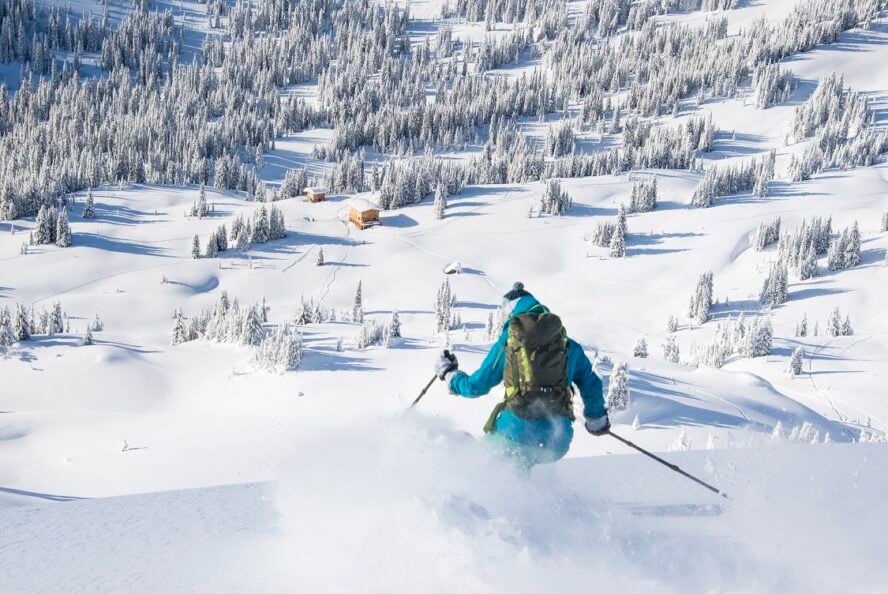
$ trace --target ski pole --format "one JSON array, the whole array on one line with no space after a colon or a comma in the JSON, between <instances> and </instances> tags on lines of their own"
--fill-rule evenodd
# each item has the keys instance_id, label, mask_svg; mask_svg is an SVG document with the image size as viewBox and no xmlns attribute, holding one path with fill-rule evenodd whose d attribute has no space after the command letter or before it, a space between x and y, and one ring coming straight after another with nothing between
<instances>
[{"instance_id":1,"label":"ski pole","mask_svg":"<svg viewBox=\"0 0 888 594\"><path fill-rule=\"evenodd\" d=\"M437 378L437 375L434 375L431 379L422 390L415 400L412 403L408 409L409 410L411 409L420 401Z\"/></svg>"},{"instance_id":2,"label":"ski pole","mask_svg":"<svg viewBox=\"0 0 888 594\"><path fill-rule=\"evenodd\" d=\"M608 428L607 433L614 438L626 445L651 458L676 472L697 483L715 493L727 499L727 494L707 483L683 470L677 465L670 463L656 455L644 449L630 441L613 433Z\"/></svg>"}]
</instances>

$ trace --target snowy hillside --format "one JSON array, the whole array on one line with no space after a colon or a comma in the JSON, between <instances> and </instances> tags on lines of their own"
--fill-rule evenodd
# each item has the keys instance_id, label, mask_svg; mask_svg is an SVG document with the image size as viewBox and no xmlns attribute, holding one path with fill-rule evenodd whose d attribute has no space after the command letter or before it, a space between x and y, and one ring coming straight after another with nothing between
<instances>
[{"instance_id":1,"label":"snowy hillside","mask_svg":"<svg viewBox=\"0 0 888 594\"><path fill-rule=\"evenodd\" d=\"M528 0L426 0L407 4L328 0L32 2L12 0L0 7L0 488L0 591L416 591L447 591L880 592L887 581L878 546L884 541L888 411L884 385L888 352L888 7L884 0ZM518 280L562 318L605 382L626 365L629 394L609 394L613 430L728 491L725 502L606 436L590 437L579 424L567 459L524 476L482 446L482 427L503 390L475 400L452 397L439 381L406 417L408 406L431 377L439 350L452 347L464 371L476 370L497 335L501 296ZM355 197L380 207L380 225L358 228ZM324 201L306 200L308 187L324 187Z\"/></svg>"}]
</instances>

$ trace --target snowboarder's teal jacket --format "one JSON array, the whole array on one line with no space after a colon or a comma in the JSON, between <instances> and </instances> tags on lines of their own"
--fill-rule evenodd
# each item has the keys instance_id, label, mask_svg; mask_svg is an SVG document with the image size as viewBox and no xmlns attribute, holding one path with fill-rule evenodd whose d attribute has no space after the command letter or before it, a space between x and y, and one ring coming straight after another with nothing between
<instances>
[{"instance_id":1,"label":"snowboarder's teal jacket","mask_svg":"<svg viewBox=\"0 0 888 594\"><path fill-rule=\"evenodd\" d=\"M534 419L520 418L510 411L504 409L496 419L494 435L527 449L538 450L542 456L533 456L538 461L554 461L566 455L573 436L571 420L565 417ZM449 389L454 394L470 398L478 397L486 394L503 380L505 361L504 352L508 337L509 322L517 315L536 309L546 310L533 295L525 295L517 301L497 341L489 351L480 368L470 375L458 370L450 379ZM606 412L601 380L593 370L591 363L579 344L569 338L568 347L568 381L578 388L583 401L583 415L589 418L601 417Z\"/></svg>"}]
</instances>

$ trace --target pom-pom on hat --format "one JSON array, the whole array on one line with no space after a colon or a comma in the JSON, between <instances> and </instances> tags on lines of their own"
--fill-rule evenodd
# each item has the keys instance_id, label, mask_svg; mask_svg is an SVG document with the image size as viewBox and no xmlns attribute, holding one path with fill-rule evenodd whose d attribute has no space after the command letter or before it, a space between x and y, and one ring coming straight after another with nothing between
<instances>
[{"instance_id":1,"label":"pom-pom on hat","mask_svg":"<svg viewBox=\"0 0 888 594\"><path fill-rule=\"evenodd\" d=\"M526 291L522 282L518 281L513 284L512 289L504 295L504 300L509 301L513 301L519 299L524 296L530 295L529 291Z\"/></svg>"}]
</instances>

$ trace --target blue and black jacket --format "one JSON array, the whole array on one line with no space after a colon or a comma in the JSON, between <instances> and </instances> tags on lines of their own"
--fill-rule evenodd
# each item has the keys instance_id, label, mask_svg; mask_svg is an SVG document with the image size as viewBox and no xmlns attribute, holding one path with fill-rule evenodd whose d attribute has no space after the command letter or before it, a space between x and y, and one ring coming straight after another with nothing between
<instances>
[{"instance_id":1,"label":"blue and black jacket","mask_svg":"<svg viewBox=\"0 0 888 594\"><path fill-rule=\"evenodd\" d=\"M571 419L564 417L537 419L524 419L507 410L503 410L496 418L494 429L495 434L519 445L547 449L558 458L567 453L573 434ZM458 370L450 379L449 388L452 393L464 397L475 398L486 394L503 380L505 364L505 348L508 337L509 322L517 315L535 310L548 311L531 295L525 295L518 300L496 343L491 348L479 369L470 375ZM606 412L601 380L593 370L591 363L579 344L569 338L567 368L569 383L577 387L583 401L583 415L592 418L602 416Z\"/></svg>"}]
</instances>

